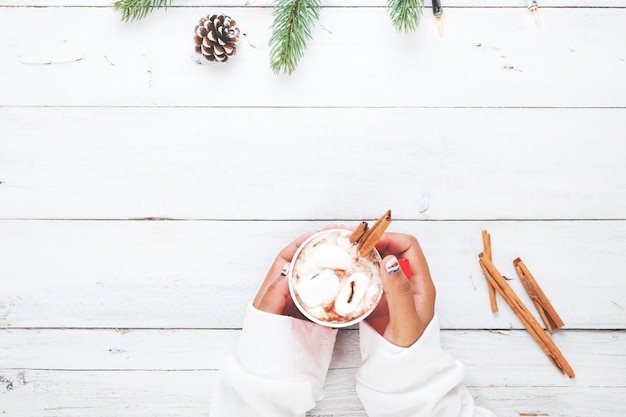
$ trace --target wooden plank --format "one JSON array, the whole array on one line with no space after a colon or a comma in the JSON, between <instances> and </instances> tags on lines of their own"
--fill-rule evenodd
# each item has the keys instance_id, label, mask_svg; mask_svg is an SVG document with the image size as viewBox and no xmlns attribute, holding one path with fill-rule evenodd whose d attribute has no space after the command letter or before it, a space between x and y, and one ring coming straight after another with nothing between
<instances>
[{"instance_id":1,"label":"wooden plank","mask_svg":"<svg viewBox=\"0 0 626 417\"><path fill-rule=\"evenodd\" d=\"M240 326L247 303L252 299L276 254L296 236L311 230L321 229L327 222L259 222L188 221L181 222L58 221L1 221L0 226L0 260L3 288L0 294L0 327L199 328L235 328ZM421 241L438 289L438 308L443 327L453 329L477 328L496 329L521 328L520 323L504 304L497 315L491 313L485 279L477 263L477 255L482 249L481 230L487 228L492 236L494 262L528 306L532 305L515 274L512 262L518 256L522 257L569 329L623 329L626 322L626 284L620 272L626 270L626 221L516 222L435 222L395 221L389 229L416 235Z\"/></svg>"},{"instance_id":2,"label":"wooden plank","mask_svg":"<svg viewBox=\"0 0 626 417\"><path fill-rule=\"evenodd\" d=\"M44 371L20 371L6 374L2 370L5 379L14 382L10 389L2 389L4 384L0 384L0 413L11 417L24 416L40 417L65 416L138 416L206 416L208 412L210 396L215 384L215 372L127 371L104 372L94 371Z\"/></svg>"},{"instance_id":3,"label":"wooden plank","mask_svg":"<svg viewBox=\"0 0 626 417\"><path fill-rule=\"evenodd\" d=\"M218 370L224 358L232 354L236 348L240 330L174 330L166 329L150 330L62 329L20 330L0 329L0 369L26 370L67 370L173 371ZM466 382L473 386L497 386L520 387L536 385L558 387L571 385L567 378L559 373L526 331L442 330L442 347L466 366ZM626 386L626 331L573 331L558 331L553 338L576 372L576 386ZM337 370L358 368L361 364L358 331L349 329L339 332L330 369Z\"/></svg>"},{"instance_id":4,"label":"wooden plank","mask_svg":"<svg viewBox=\"0 0 626 417\"><path fill-rule=\"evenodd\" d=\"M626 81L622 75L626 64L624 54L626 8L546 8L541 11L542 26L538 27L524 8L452 8L447 10L444 36L440 37L434 19L426 19L415 34L401 35L389 24L376 24L376 36L371 36L372 24L388 19L385 7L346 8L340 7L324 9L304 57L292 77L274 75L270 69L268 44L272 7L226 8L219 10L236 18L245 34L236 56L225 65L202 64L193 50L192 32L197 20L207 13L206 7L175 8L157 13L136 24L124 24L110 7L42 8L7 7L0 9L0 26L7 35L0 48L0 106L236 106L343 106L598 107L626 107ZM31 27L38 27L47 37L31 37ZM378 56L371 51L384 51Z\"/></svg>"},{"instance_id":5,"label":"wooden plank","mask_svg":"<svg viewBox=\"0 0 626 417\"><path fill-rule=\"evenodd\" d=\"M0 412L11 417L19 416L48 417L63 415L68 417L89 415L94 417L123 416L141 417L146 416L206 416L217 377L217 371L49 371L43 370L11 371L1 370L4 379L0 387L12 385L9 390L0 390ZM526 387L482 386L467 386L478 405L490 409L500 416L513 416L544 415L564 417L593 416L621 417L623 410L622 404L626 389L623 385L616 386L582 387L572 383L566 386L546 387L541 385ZM332 416L363 416L363 408L355 393L354 386L354 370L331 370L327 378L324 397L318 404L317 408L307 415L313 417Z\"/></svg>"},{"instance_id":6,"label":"wooden plank","mask_svg":"<svg viewBox=\"0 0 626 417\"><path fill-rule=\"evenodd\" d=\"M623 219L626 212L626 180L624 134L626 127L626 109L459 109L393 108L349 109L247 108L0 108L0 218L118 219L156 217L187 219L346 219L376 218L390 206L398 219ZM206 118L230 122L214 134L202 134L201 125Z\"/></svg>"}]
</instances>

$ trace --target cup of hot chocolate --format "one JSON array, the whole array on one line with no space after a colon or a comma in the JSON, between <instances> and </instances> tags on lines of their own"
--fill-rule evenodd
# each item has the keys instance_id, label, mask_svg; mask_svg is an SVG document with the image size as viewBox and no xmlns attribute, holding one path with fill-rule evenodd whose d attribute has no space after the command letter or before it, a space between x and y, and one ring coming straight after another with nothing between
<instances>
[{"instance_id":1,"label":"cup of hot chocolate","mask_svg":"<svg viewBox=\"0 0 626 417\"><path fill-rule=\"evenodd\" d=\"M296 306L308 319L319 324L330 327L346 327L363 320L374 310L381 298L383 291L380 273L381 256L375 248L368 253L362 255L356 243L351 241L352 232L344 229L328 229L315 234L307 239L299 248L293 257L288 275L290 292Z\"/></svg>"}]
</instances>

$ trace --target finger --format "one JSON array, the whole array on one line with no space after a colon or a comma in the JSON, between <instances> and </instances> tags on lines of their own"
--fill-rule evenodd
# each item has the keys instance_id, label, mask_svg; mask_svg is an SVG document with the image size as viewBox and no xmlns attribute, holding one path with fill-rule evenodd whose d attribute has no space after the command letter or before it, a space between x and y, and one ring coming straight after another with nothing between
<instances>
[{"instance_id":1,"label":"finger","mask_svg":"<svg viewBox=\"0 0 626 417\"><path fill-rule=\"evenodd\" d=\"M301 235L281 250L274 261L267 274L265 279L257 293L253 302L253 306L257 307L259 302L271 284L280 274L284 269L286 264L290 263L297 250L308 237L315 233L314 231Z\"/></svg>"},{"instance_id":2,"label":"finger","mask_svg":"<svg viewBox=\"0 0 626 417\"><path fill-rule=\"evenodd\" d=\"M394 255L399 258L404 258L409 260L411 272L410 280L414 295L419 302L417 306L420 313L427 315L430 310L434 311L435 297L436 293L434 284L432 280L427 261L417 239L411 235L391 232L384 234L377 245L377 248L382 255Z\"/></svg>"},{"instance_id":3,"label":"finger","mask_svg":"<svg viewBox=\"0 0 626 417\"><path fill-rule=\"evenodd\" d=\"M400 258L413 258L413 260L417 261L416 267L420 264L425 263L425 257L417 240L414 236L406 234L389 232L383 234L380 240L377 242L376 247L383 257L387 255L394 255Z\"/></svg>"},{"instance_id":4,"label":"finger","mask_svg":"<svg viewBox=\"0 0 626 417\"><path fill-rule=\"evenodd\" d=\"M283 314L289 298L290 297L287 279L285 276L280 275L272 281L256 306L259 310L274 314Z\"/></svg>"},{"instance_id":5,"label":"finger","mask_svg":"<svg viewBox=\"0 0 626 417\"><path fill-rule=\"evenodd\" d=\"M318 232L314 231L309 232L304 234L298 237L288 245L279 253L277 258L282 259L286 263L291 261L297 250L308 238Z\"/></svg>"},{"instance_id":6,"label":"finger","mask_svg":"<svg viewBox=\"0 0 626 417\"><path fill-rule=\"evenodd\" d=\"M382 336L389 323L389 314L387 300L386 296L383 292L383 295L373 312L365 320Z\"/></svg>"},{"instance_id":7,"label":"finger","mask_svg":"<svg viewBox=\"0 0 626 417\"><path fill-rule=\"evenodd\" d=\"M396 257L390 254L383 259L383 267L381 271L381 277L388 305L389 315L389 323L383 335L388 341L396 345L406 347L411 346L421 335L424 329L422 321L417 312L413 290L411 283L401 270Z\"/></svg>"}]
</instances>

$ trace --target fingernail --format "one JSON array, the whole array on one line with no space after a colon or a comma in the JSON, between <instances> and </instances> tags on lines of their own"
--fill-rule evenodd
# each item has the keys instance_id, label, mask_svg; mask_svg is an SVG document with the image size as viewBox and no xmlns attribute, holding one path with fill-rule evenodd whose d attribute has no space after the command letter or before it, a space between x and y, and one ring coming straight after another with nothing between
<instances>
[{"instance_id":1,"label":"fingernail","mask_svg":"<svg viewBox=\"0 0 626 417\"><path fill-rule=\"evenodd\" d=\"M290 268L290 263L285 263L280 273L280 276L284 277L288 275L288 272Z\"/></svg>"},{"instance_id":2,"label":"fingernail","mask_svg":"<svg viewBox=\"0 0 626 417\"><path fill-rule=\"evenodd\" d=\"M400 270L400 266L396 257L395 256L390 259L387 262L385 266L388 273L388 274L392 275L399 271Z\"/></svg>"},{"instance_id":3,"label":"fingernail","mask_svg":"<svg viewBox=\"0 0 626 417\"><path fill-rule=\"evenodd\" d=\"M400 267L405 275L405 276L410 277L411 277L411 271L410 266L409 259L404 258L400 258L399 260L398 258L398 262L400 266Z\"/></svg>"}]
</instances>

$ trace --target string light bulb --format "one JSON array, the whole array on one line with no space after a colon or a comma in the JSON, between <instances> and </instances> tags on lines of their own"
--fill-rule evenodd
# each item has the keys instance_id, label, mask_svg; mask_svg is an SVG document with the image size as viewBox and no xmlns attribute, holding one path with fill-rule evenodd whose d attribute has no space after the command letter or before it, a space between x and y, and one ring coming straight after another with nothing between
<instances>
[{"instance_id":1,"label":"string light bulb","mask_svg":"<svg viewBox=\"0 0 626 417\"><path fill-rule=\"evenodd\" d=\"M529 11L532 15L536 24L539 24L539 8L538 4L536 0L527 0L527 7Z\"/></svg>"},{"instance_id":2,"label":"string light bulb","mask_svg":"<svg viewBox=\"0 0 626 417\"><path fill-rule=\"evenodd\" d=\"M433 14L436 20L436 23L438 30L440 36L443 36L443 24L442 19L443 9L441 5L441 0L432 0L432 6Z\"/></svg>"}]
</instances>

